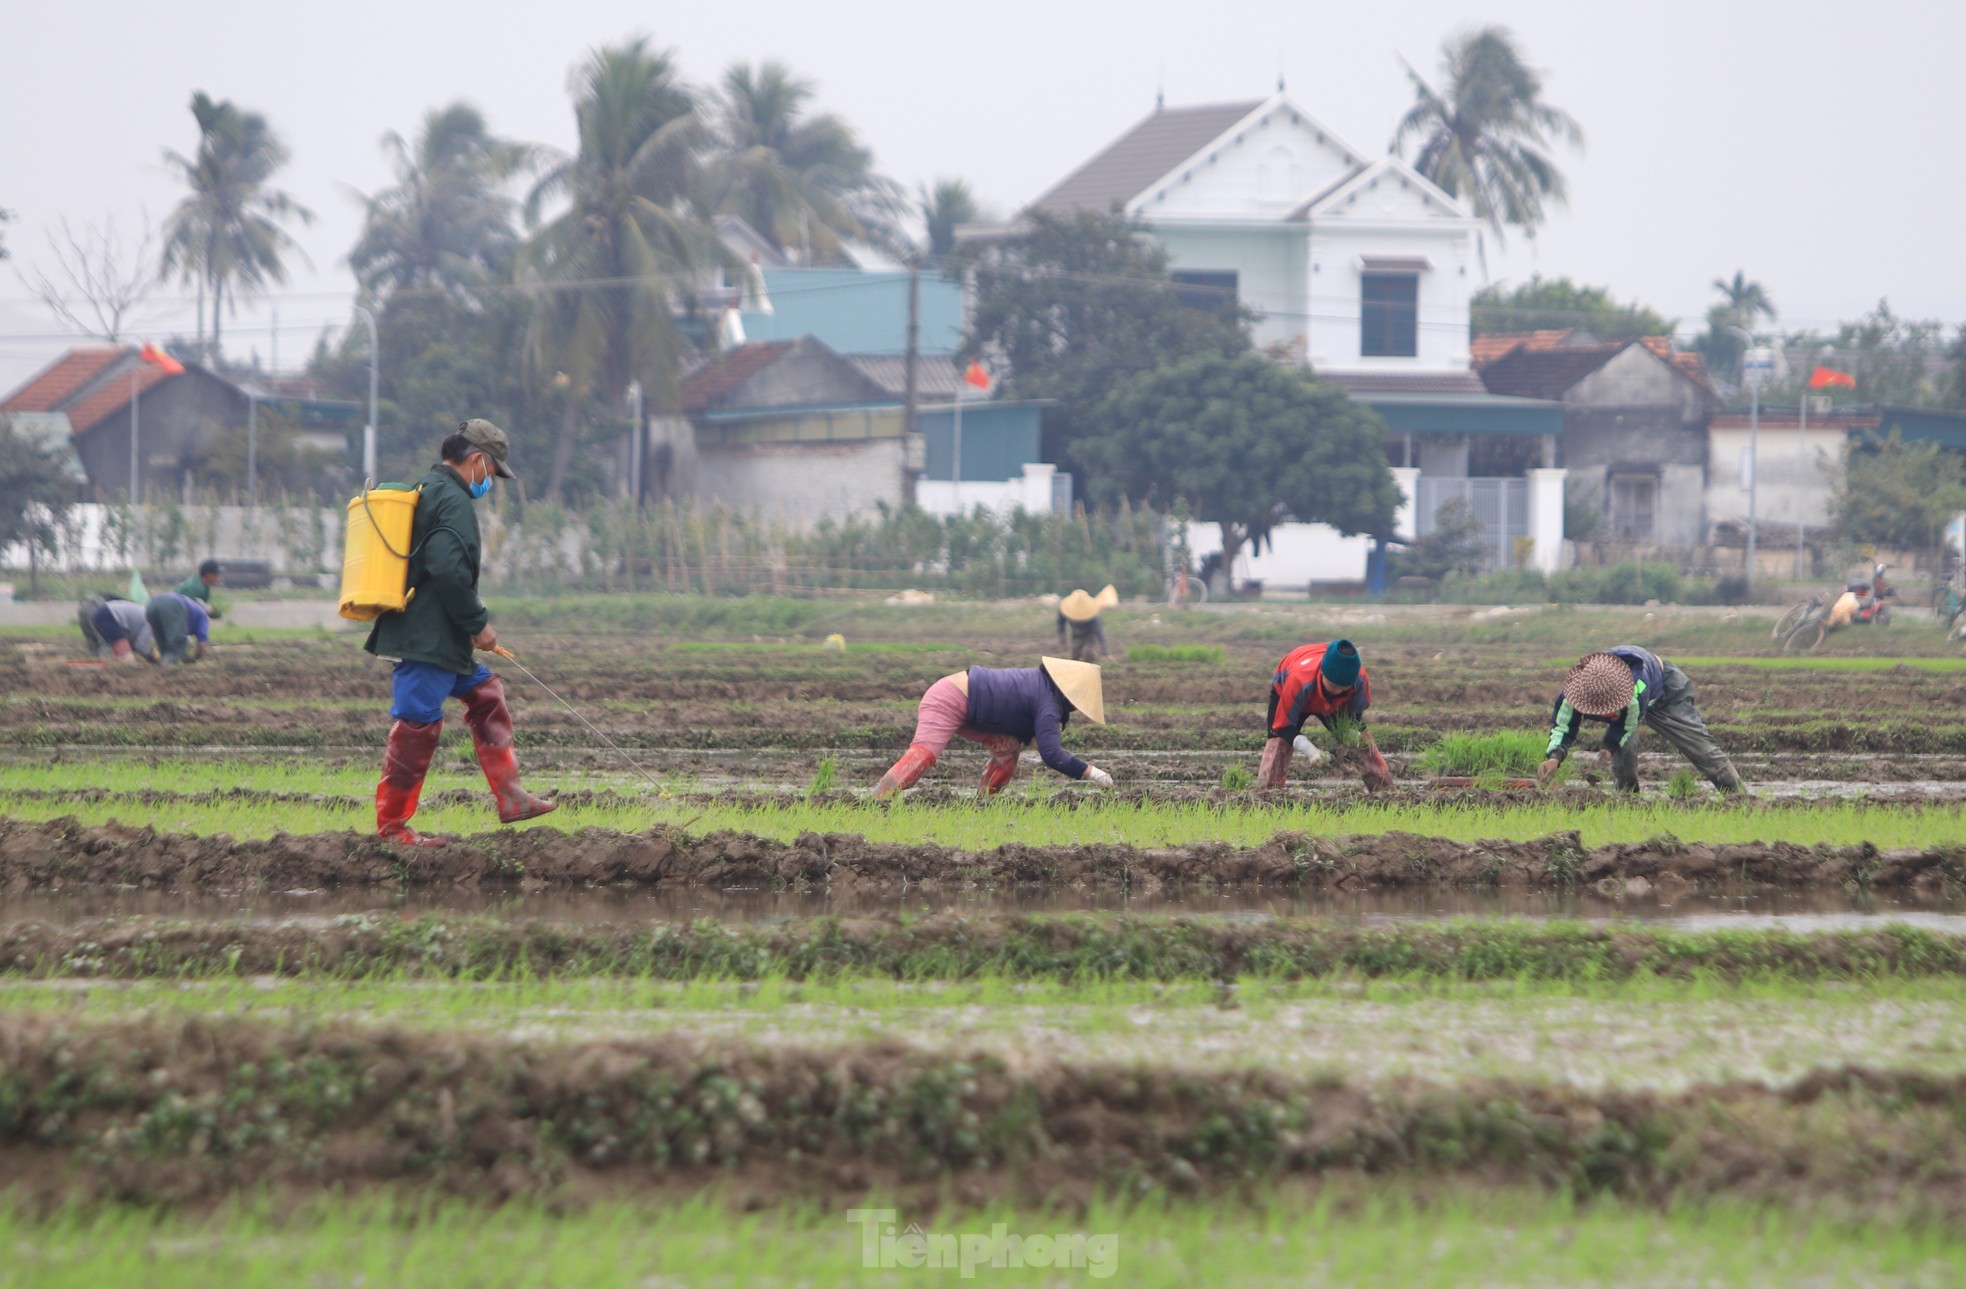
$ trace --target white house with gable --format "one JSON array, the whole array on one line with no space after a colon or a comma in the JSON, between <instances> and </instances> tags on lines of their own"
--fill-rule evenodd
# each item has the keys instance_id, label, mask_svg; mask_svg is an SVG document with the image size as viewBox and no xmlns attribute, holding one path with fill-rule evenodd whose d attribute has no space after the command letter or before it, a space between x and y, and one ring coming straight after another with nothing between
<instances>
[{"instance_id":1,"label":"white house with gable","mask_svg":"<svg viewBox=\"0 0 1966 1289\"><path fill-rule=\"evenodd\" d=\"M1388 453L1408 500L1398 536L1425 535L1439 506L1453 496L1466 499L1483 522L1494 566L1513 566L1527 548L1532 566L1554 570L1560 557L1563 471L1553 468L1563 415L1556 401L1490 395L1471 366L1469 302L1480 284L1482 223L1466 206L1392 155L1368 156L1340 138L1280 92L1264 100L1181 108L1162 106L1031 203L1028 210L1056 214L1119 209L1143 222L1168 253L1174 277L1194 304L1233 300L1253 312L1256 344L1286 361L1297 361L1381 413L1389 428ZM1308 568L1265 568L1305 535L1280 534L1277 555L1253 558L1247 573L1284 582L1363 580L1367 539L1320 539L1291 560Z\"/></svg>"}]
</instances>

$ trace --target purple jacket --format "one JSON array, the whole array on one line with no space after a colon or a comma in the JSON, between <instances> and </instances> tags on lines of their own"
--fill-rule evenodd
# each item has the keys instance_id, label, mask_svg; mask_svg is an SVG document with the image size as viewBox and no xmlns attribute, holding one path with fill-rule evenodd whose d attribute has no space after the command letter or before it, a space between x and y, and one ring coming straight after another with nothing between
<instances>
[{"instance_id":1,"label":"purple jacket","mask_svg":"<svg viewBox=\"0 0 1966 1289\"><path fill-rule=\"evenodd\" d=\"M1034 739L1045 765L1070 779L1082 779L1088 764L1065 751L1060 737L1073 709L1042 668L997 669L977 666L968 670L968 726L983 733L1010 735L1029 745Z\"/></svg>"}]
</instances>

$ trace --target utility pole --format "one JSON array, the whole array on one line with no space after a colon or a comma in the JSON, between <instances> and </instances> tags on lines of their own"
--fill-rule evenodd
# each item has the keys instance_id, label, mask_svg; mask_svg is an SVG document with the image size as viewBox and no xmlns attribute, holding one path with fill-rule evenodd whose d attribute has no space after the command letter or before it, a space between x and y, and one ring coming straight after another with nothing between
<instances>
[{"instance_id":1,"label":"utility pole","mask_svg":"<svg viewBox=\"0 0 1966 1289\"><path fill-rule=\"evenodd\" d=\"M247 456L249 510L256 514L257 506L257 458L256 449L258 390L254 388L248 391L249 401L249 414Z\"/></svg>"},{"instance_id":2,"label":"utility pole","mask_svg":"<svg viewBox=\"0 0 1966 1289\"><path fill-rule=\"evenodd\" d=\"M1750 444L1747 463L1748 523L1744 576L1747 588L1751 594L1756 575L1757 539L1758 447L1759 391L1764 380L1773 371L1774 361L1772 353L1757 346L1754 337L1743 327L1729 327L1731 331L1742 337L1748 346L1743 358L1742 375L1751 392Z\"/></svg>"},{"instance_id":3,"label":"utility pole","mask_svg":"<svg viewBox=\"0 0 1966 1289\"><path fill-rule=\"evenodd\" d=\"M917 500L916 476L910 460L911 451L919 440L918 391L920 279L919 256L911 256L909 264L908 314L904 371L904 391L901 496L903 506L914 506Z\"/></svg>"},{"instance_id":4,"label":"utility pole","mask_svg":"<svg viewBox=\"0 0 1966 1289\"><path fill-rule=\"evenodd\" d=\"M357 305L354 310L366 321L370 342L370 369L369 414L363 437L363 468L365 480L374 480L377 468L377 410L379 375L379 348L376 323L373 313L367 308Z\"/></svg>"},{"instance_id":5,"label":"utility pole","mask_svg":"<svg viewBox=\"0 0 1966 1289\"><path fill-rule=\"evenodd\" d=\"M129 504L133 508L139 504L139 423L138 415L139 387L138 379L142 364L140 359L131 367L130 378L131 399L130 404L130 457Z\"/></svg>"}]
</instances>

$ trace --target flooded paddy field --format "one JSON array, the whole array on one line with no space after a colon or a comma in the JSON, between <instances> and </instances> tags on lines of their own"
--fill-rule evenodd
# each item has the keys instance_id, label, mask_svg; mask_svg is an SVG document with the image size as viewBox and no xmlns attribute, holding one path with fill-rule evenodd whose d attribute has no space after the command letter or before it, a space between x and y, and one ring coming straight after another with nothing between
<instances>
[{"instance_id":1,"label":"flooded paddy field","mask_svg":"<svg viewBox=\"0 0 1966 1289\"><path fill-rule=\"evenodd\" d=\"M597 1222L617 1203L830 1213L889 1199L917 1214L1101 1212L1142 1244L1157 1237L1131 1205L1167 1205L1158 1228L1273 1220L1277 1210L1455 1214L1509 1195L1529 1233L1560 1203L1577 1223L1637 1222L1658 1243L1672 1214L1845 1225L1841 1243L1912 1283L1946 1283L1966 1190L1966 665L1929 625L1835 638L1804 665L1770 656L1765 620L1596 611L1399 617L1355 609L1113 610L1107 727L1070 726L1066 745L1116 777L1103 793L1027 763L1001 798L976 797L982 755L960 743L903 799L873 803L870 788L907 743L922 690L963 665L1029 665L1056 643L1038 606L733 606L650 600L628 610L509 605L500 635L574 710L507 674L526 783L562 808L524 826L498 829L461 720L451 722L416 821L451 844L408 854L373 838L373 786L388 722L386 669L344 636L219 633L213 659L178 671L71 667L66 636L0 638L0 1072L0 1147L47 1205L110 1194L250 1228L227 1204L265 1193L300 1207L328 1181L357 1193L527 1205ZM1630 641L1680 661L1753 796L1722 800L1647 733L1636 801L1572 775L1548 793L1502 785L1523 766L1452 765L1446 735L1538 756L1563 668L1585 650ZM1368 797L1343 746L1277 791L1252 791L1268 676L1289 646L1342 634L1359 642L1372 682L1371 726L1399 786ZM1713 1281L1765 1283L1778 1253Z\"/></svg>"}]
</instances>

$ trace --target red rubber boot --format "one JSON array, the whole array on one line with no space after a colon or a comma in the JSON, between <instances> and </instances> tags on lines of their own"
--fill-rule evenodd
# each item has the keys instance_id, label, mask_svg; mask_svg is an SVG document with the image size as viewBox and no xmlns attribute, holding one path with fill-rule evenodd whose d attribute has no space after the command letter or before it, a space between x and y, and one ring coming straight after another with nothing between
<instances>
[{"instance_id":1,"label":"red rubber boot","mask_svg":"<svg viewBox=\"0 0 1966 1289\"><path fill-rule=\"evenodd\" d=\"M980 789L983 796L994 795L1006 787L1016 774L1022 749L1022 743L1010 735L988 735L982 741L991 754L982 777Z\"/></svg>"},{"instance_id":2,"label":"red rubber boot","mask_svg":"<svg viewBox=\"0 0 1966 1289\"><path fill-rule=\"evenodd\" d=\"M911 787L937 762L937 755L928 748L914 743L884 775L874 794L875 799L885 799Z\"/></svg>"},{"instance_id":3,"label":"red rubber boot","mask_svg":"<svg viewBox=\"0 0 1966 1289\"><path fill-rule=\"evenodd\" d=\"M420 835L408 825L417 808L421 787L437 748L443 725L441 720L424 725L397 719L391 728L386 747L383 772L376 794L378 832L383 838L406 846L442 846L442 838Z\"/></svg>"},{"instance_id":4,"label":"red rubber boot","mask_svg":"<svg viewBox=\"0 0 1966 1289\"><path fill-rule=\"evenodd\" d=\"M495 675L463 695L467 724L470 728L479 762L495 797L500 823L512 823L540 816L557 809L556 803L535 796L521 786L516 755L512 745L513 727L501 680Z\"/></svg>"}]
</instances>

